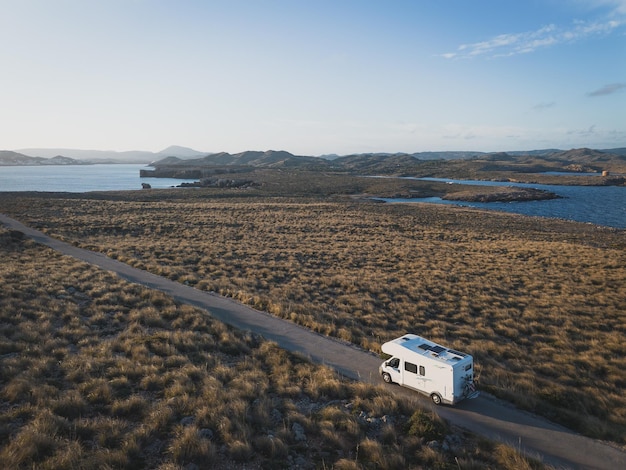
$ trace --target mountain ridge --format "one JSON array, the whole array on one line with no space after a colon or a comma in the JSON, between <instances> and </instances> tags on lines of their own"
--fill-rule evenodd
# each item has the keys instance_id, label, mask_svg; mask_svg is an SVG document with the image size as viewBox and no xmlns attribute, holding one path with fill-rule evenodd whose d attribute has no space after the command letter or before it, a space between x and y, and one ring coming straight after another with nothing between
<instances>
[{"instance_id":1,"label":"mountain ridge","mask_svg":"<svg viewBox=\"0 0 626 470\"><path fill-rule=\"evenodd\" d=\"M36 157L30 157L20 153L12 151L0 150L0 166L31 166L54 165L84 165L86 162L59 155L50 158Z\"/></svg>"},{"instance_id":2,"label":"mountain ridge","mask_svg":"<svg viewBox=\"0 0 626 470\"><path fill-rule=\"evenodd\" d=\"M329 160L317 157L296 156L285 151L247 151L232 155L224 151L195 159L183 159L168 157L149 164L154 170L141 170L141 176L187 178L207 178L219 174L251 171L255 169L293 169L341 172L364 175L383 175L431 177L456 177L469 179L494 178L504 178L503 173L514 174L539 174L549 172L612 174L623 175L626 171L626 156L586 148L563 151L534 151L527 153L502 152L484 153L478 152L456 153L456 158L433 159L433 153L426 154L427 159L419 159L418 154L396 153L371 153L334 157ZM602 183L608 184L609 178Z\"/></svg>"},{"instance_id":3,"label":"mountain ridge","mask_svg":"<svg viewBox=\"0 0 626 470\"><path fill-rule=\"evenodd\" d=\"M186 158L196 157L209 154L208 153L195 150L191 148L176 145L172 145L158 152L154 152L138 150L120 151L61 148L30 148L20 149L13 151L28 157L48 159L57 156L62 156L90 163L150 163L156 159L171 156Z\"/></svg>"},{"instance_id":4,"label":"mountain ridge","mask_svg":"<svg viewBox=\"0 0 626 470\"><path fill-rule=\"evenodd\" d=\"M462 162L480 159L491 161L531 160L537 158L553 161L583 163L599 165L610 160L626 161L626 148L607 149L599 150L587 148L564 150L555 149L497 152L461 151L424 152L406 153L402 152L392 153L377 152L353 154L342 156L332 154L327 157L295 155L285 150L271 150L261 151L249 150L234 154L226 152L210 153L198 151L190 148L173 145L158 152L136 151L126 151L122 152L72 149L26 149L31 155L18 151L0 150L0 166L67 165L97 163L143 163L155 167L168 167L189 168L193 167L238 166L271 168L290 167L373 171L411 166L419 162L454 161Z\"/></svg>"}]
</instances>

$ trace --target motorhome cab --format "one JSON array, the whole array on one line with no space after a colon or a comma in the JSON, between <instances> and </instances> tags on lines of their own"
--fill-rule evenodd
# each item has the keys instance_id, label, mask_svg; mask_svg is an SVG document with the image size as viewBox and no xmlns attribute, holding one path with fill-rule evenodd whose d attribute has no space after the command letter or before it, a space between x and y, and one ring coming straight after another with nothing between
<instances>
[{"instance_id":1,"label":"motorhome cab","mask_svg":"<svg viewBox=\"0 0 626 470\"><path fill-rule=\"evenodd\" d=\"M480 393L475 390L474 381L473 356L455 350L449 349L413 334L407 334L399 338L385 343L381 347L383 352L391 357L382 364L379 369L384 381L388 383L395 383L411 388L429 396L435 404L454 404L466 398L475 398Z\"/></svg>"}]
</instances>

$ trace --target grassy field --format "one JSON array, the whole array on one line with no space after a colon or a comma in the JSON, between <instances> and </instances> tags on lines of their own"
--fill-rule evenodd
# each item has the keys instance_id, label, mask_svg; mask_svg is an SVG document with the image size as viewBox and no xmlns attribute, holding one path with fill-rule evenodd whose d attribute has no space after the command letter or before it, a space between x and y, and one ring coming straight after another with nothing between
<instances>
[{"instance_id":1,"label":"grassy field","mask_svg":"<svg viewBox=\"0 0 626 470\"><path fill-rule=\"evenodd\" d=\"M343 380L330 370L288 353L254 335L233 331L195 308L177 304L163 294L128 283L112 275L33 243L16 233L0 228L0 370L0 461L5 469L154 468L162 469L199 468L401 469L406 468L472 469L485 468L544 468L536 462L521 457L514 449L477 438L454 429L410 401L395 398L381 388Z\"/></svg>"},{"instance_id":2,"label":"grassy field","mask_svg":"<svg viewBox=\"0 0 626 470\"><path fill-rule=\"evenodd\" d=\"M110 194L4 197L0 201L0 210L53 235L135 266L205 290L214 291L378 353L381 342L410 331L475 355L480 387L521 407L544 415L589 436L626 444L626 359L623 346L626 339L626 241L623 231L589 225L458 208L422 205L387 205L354 199L355 195L434 190L412 182L389 183L331 176L322 180L295 174L267 177L258 191L156 191Z\"/></svg>"}]
</instances>

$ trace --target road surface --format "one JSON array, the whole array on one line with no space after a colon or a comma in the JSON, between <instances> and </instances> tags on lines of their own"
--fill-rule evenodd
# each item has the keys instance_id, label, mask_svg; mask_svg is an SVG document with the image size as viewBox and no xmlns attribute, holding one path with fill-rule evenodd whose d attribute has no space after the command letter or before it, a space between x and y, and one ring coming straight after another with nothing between
<instances>
[{"instance_id":1,"label":"road surface","mask_svg":"<svg viewBox=\"0 0 626 470\"><path fill-rule=\"evenodd\" d=\"M346 377L374 384L383 384L394 393L416 398L417 394L399 386L384 384L378 374L381 359L352 345L323 336L290 322L256 310L229 299L193 288L127 265L96 252L91 252L57 240L0 213L0 222L10 229L20 231L37 242L65 254L112 272L125 279L167 293L182 303L190 304L205 310L215 318L238 329L251 331L277 343L282 348L308 357L313 361L333 368ZM425 396L424 404L431 407L443 418L474 433L511 445L529 455L558 468L575 469L626 469L626 453L606 443L584 437L542 418L520 410L483 393L478 398L462 402L454 407L444 406L435 408Z\"/></svg>"}]
</instances>

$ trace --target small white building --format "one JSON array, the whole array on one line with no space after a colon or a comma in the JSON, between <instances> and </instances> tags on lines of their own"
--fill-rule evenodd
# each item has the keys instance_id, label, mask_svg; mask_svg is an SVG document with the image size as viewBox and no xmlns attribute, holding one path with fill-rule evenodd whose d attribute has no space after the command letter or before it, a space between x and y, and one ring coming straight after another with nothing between
<instances>
[{"instance_id":1,"label":"small white building","mask_svg":"<svg viewBox=\"0 0 626 470\"><path fill-rule=\"evenodd\" d=\"M447 348L414 334L407 334L399 338L385 343L381 347L382 351L392 357L381 364L379 370L384 381L388 383L394 383L411 388L430 397L435 404L454 404L466 398L475 398L480 393L475 390L473 357L471 355Z\"/></svg>"}]
</instances>

